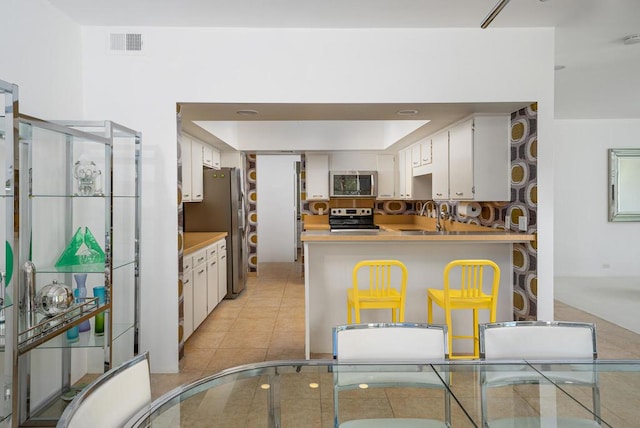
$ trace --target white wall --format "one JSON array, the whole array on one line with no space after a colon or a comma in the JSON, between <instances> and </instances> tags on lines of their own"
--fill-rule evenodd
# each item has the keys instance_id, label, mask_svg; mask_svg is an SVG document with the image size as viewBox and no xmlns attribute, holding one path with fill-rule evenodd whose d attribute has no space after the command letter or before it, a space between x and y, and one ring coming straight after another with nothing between
<instances>
[{"instance_id":1,"label":"white wall","mask_svg":"<svg viewBox=\"0 0 640 428\"><path fill-rule=\"evenodd\" d=\"M552 150L554 33L552 29L361 29L357 30L144 28L124 29L85 27L83 31L85 113L87 117L107 117L143 132L143 214L141 279L143 298L141 336L141 349L150 349L154 372L177 371L177 332L176 139L175 102L285 102L289 103L464 102L489 102L538 101L539 113L539 229L539 311L542 318L551 319L553 311L553 223ZM104 52L109 31L137 31L143 33L145 52L141 55L115 55Z\"/></svg>"},{"instance_id":2,"label":"white wall","mask_svg":"<svg viewBox=\"0 0 640 428\"><path fill-rule=\"evenodd\" d=\"M44 0L2 0L0 11L1 18L0 31L0 79L19 85L19 108L22 113L45 119L82 119L81 36L80 26L74 23Z\"/></svg>"},{"instance_id":3,"label":"white wall","mask_svg":"<svg viewBox=\"0 0 640 428\"><path fill-rule=\"evenodd\" d=\"M608 222L608 173L607 148L640 148L640 139L638 135L640 120L558 120L555 124L555 200L554 207L555 229L555 276L640 276L640 247L637 242L640 235L640 222Z\"/></svg>"}]
</instances>

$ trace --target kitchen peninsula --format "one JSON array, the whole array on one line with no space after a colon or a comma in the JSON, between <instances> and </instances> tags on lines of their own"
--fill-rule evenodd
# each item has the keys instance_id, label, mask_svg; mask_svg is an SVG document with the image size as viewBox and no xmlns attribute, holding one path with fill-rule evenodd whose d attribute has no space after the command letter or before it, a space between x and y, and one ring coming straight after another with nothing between
<instances>
[{"instance_id":1,"label":"kitchen peninsula","mask_svg":"<svg viewBox=\"0 0 640 428\"><path fill-rule=\"evenodd\" d=\"M501 269L500 288L498 302L497 321L513 320L512 243L534 241L534 235L447 221L442 232L435 232L435 219L415 216L384 216L384 221L376 215L376 222L381 230L334 232L327 230L306 230L302 235L305 265L305 356L310 359L312 353L332 353L331 328L347 321L346 290L351 286L352 270L357 262L367 259L398 259L407 266L409 274L408 278L405 322L427 322L426 288L442 288L442 272L447 263L455 259L484 258L494 260ZM362 322L391 322L389 310L368 310L361 313ZM471 328L471 314L462 312L454 317L454 327L462 334ZM471 351L471 343L454 343L455 352ZM440 308L435 308L434 322L444 324L444 316ZM488 322L488 315L480 313L480 322Z\"/></svg>"}]
</instances>

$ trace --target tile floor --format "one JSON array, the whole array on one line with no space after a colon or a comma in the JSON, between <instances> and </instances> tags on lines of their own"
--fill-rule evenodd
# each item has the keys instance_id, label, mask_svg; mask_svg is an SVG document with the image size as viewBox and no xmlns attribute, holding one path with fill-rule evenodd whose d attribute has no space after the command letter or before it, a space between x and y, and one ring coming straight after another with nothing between
<instances>
[{"instance_id":1,"label":"tile floor","mask_svg":"<svg viewBox=\"0 0 640 428\"><path fill-rule=\"evenodd\" d=\"M152 391L154 399L179 385L188 383L226 368L249 363L270 360L304 359L304 280L301 263L267 263L260 265L260 277L249 277L246 290L235 300L224 300L211 314L188 340L185 346L185 356L180 362L180 372L176 374L152 374ZM557 320L565 320L591 322L596 323L599 358L640 359L640 335L556 300L555 315ZM313 355L312 358L330 358L330 355Z\"/></svg>"}]
</instances>

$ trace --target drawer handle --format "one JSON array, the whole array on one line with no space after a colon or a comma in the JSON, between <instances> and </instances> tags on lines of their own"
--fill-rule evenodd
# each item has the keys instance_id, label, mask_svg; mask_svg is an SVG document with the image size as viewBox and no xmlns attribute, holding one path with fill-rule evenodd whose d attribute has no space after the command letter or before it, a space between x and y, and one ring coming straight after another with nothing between
<instances>
[{"instance_id":1,"label":"drawer handle","mask_svg":"<svg viewBox=\"0 0 640 428\"><path fill-rule=\"evenodd\" d=\"M221 256L221 258L225 258L227 256L222 255L224 256Z\"/></svg>"},{"instance_id":2,"label":"drawer handle","mask_svg":"<svg viewBox=\"0 0 640 428\"><path fill-rule=\"evenodd\" d=\"M437 196L441 196L444 194L440 193L436 193Z\"/></svg>"},{"instance_id":3,"label":"drawer handle","mask_svg":"<svg viewBox=\"0 0 640 428\"><path fill-rule=\"evenodd\" d=\"M198 263L204 261L205 258L203 257L199 258L198 259Z\"/></svg>"},{"instance_id":4,"label":"drawer handle","mask_svg":"<svg viewBox=\"0 0 640 428\"><path fill-rule=\"evenodd\" d=\"M184 282L185 286L187 283L188 285L190 281L191 280L188 279L184 280Z\"/></svg>"},{"instance_id":5,"label":"drawer handle","mask_svg":"<svg viewBox=\"0 0 640 428\"><path fill-rule=\"evenodd\" d=\"M462 192L456 192L457 197L458 196L461 196L465 194Z\"/></svg>"},{"instance_id":6,"label":"drawer handle","mask_svg":"<svg viewBox=\"0 0 640 428\"><path fill-rule=\"evenodd\" d=\"M202 270L197 273L199 274L203 274L205 270L203 268Z\"/></svg>"}]
</instances>

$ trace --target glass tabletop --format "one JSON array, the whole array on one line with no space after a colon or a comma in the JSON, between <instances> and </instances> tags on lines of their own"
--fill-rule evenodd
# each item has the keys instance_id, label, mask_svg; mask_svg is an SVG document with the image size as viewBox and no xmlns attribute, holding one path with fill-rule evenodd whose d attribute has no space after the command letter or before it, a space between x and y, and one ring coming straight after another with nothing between
<instances>
[{"instance_id":1,"label":"glass tabletop","mask_svg":"<svg viewBox=\"0 0 640 428\"><path fill-rule=\"evenodd\" d=\"M331 360L302 360L298 361L275 361L236 367L175 389L156 400L150 407L133 418L128 426L143 427L301 427L451 426L455 427L494 426L498 427L585 426L634 426L640 415L640 361L616 361L541 363L521 361L494 363L478 361L453 361L418 364L411 363L377 364L341 364Z\"/></svg>"}]
</instances>

